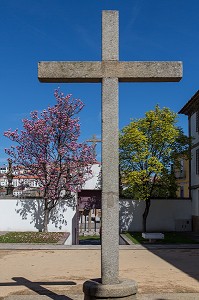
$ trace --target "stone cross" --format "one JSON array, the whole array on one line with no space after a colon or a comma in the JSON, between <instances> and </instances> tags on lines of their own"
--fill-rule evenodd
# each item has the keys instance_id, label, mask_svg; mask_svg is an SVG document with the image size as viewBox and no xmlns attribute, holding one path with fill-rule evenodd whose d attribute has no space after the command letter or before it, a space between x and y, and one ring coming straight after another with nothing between
<instances>
[{"instance_id":1,"label":"stone cross","mask_svg":"<svg viewBox=\"0 0 199 300\"><path fill-rule=\"evenodd\" d=\"M93 150L94 157L96 157L97 153L96 155L96 146L98 142L102 142L101 141L99 138L98 140L95 134L91 137L91 139L85 141L88 142L92 142Z\"/></svg>"},{"instance_id":2,"label":"stone cross","mask_svg":"<svg viewBox=\"0 0 199 300\"><path fill-rule=\"evenodd\" d=\"M119 29L118 31L119 16L118 11L102 11L102 61L74 62L67 62L63 61L59 62L40 62L38 68L38 77L41 82L65 82L69 83L76 82L94 83L98 82L102 84L102 233L101 268L102 285L113 285L119 283L119 178L119 172L118 168L119 164L118 145L118 82L160 82L179 81L182 76L182 62L126 62L119 61Z\"/></svg>"},{"instance_id":3,"label":"stone cross","mask_svg":"<svg viewBox=\"0 0 199 300\"><path fill-rule=\"evenodd\" d=\"M14 187L12 183L14 175L13 174L12 163L12 159L9 158L8 161L8 172L6 173L7 181L8 181L7 192L6 194L9 195L13 195L13 191Z\"/></svg>"}]
</instances>

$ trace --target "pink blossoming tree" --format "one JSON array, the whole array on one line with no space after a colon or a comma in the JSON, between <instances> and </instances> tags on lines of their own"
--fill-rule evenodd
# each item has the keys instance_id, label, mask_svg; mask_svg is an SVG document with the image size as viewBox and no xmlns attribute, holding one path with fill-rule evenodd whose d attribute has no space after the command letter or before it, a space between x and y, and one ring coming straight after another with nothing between
<instances>
[{"instance_id":1,"label":"pink blossoming tree","mask_svg":"<svg viewBox=\"0 0 199 300\"><path fill-rule=\"evenodd\" d=\"M76 116L84 106L83 102L77 99L73 99L70 94L66 96L57 89L54 94L57 104L42 111L39 115L37 111L31 112L31 119L23 119L23 129L20 133L17 128L15 131L8 130L3 134L18 145L13 147L4 150L12 159L16 169L23 167L23 172L28 175L32 175L36 176L40 186L43 190L44 208L44 225L43 230L48 232L48 225L50 212L58 203L60 199L68 199L72 198L72 194L80 190L88 177L91 176L91 167L95 160L93 153L93 148L84 143L79 143L78 139L80 135L80 127L79 120Z\"/></svg>"}]
</instances>

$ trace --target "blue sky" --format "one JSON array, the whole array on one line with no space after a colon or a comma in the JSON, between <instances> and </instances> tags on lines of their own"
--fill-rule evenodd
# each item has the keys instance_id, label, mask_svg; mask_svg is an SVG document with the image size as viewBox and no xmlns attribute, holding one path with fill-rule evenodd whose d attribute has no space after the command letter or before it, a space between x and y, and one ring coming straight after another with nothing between
<instances>
[{"instance_id":1,"label":"blue sky","mask_svg":"<svg viewBox=\"0 0 199 300\"><path fill-rule=\"evenodd\" d=\"M81 125L81 140L87 140L95 133L100 139L101 133L101 84L47 84L39 82L37 76L37 65L39 61L101 61L101 10L118 10L120 22L120 61L183 61L183 79L178 83L121 83L119 88L120 92L120 129L129 123L131 119L143 117L145 112L154 108L156 104L168 107L177 113L199 88L199 20L198 16L199 6L198 0L89 0L0 0L0 89L1 105L0 132L0 164L6 163L7 157L3 149L12 143L3 136L3 132L8 129L21 128L21 119L29 116L30 112L34 110L42 110L55 103L53 92L59 86L65 94L71 93L76 98L80 98L86 105L80 115ZM187 117L179 116L179 124L187 133ZM100 160L100 145L97 146L98 160Z\"/></svg>"}]
</instances>

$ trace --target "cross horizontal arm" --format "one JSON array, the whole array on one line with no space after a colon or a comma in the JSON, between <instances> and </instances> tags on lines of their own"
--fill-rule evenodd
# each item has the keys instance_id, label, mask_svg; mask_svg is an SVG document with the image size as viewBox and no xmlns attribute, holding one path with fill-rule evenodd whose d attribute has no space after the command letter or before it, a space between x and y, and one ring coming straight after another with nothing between
<instances>
[{"instance_id":1,"label":"cross horizontal arm","mask_svg":"<svg viewBox=\"0 0 199 300\"><path fill-rule=\"evenodd\" d=\"M52 61L54 62L39 62L38 67L38 78L40 82L78 82L76 83L85 82L101 82L101 62L56 62Z\"/></svg>"},{"instance_id":2,"label":"cross horizontal arm","mask_svg":"<svg viewBox=\"0 0 199 300\"><path fill-rule=\"evenodd\" d=\"M89 139L91 140L86 140L86 142L95 142L93 143L101 142L101 140L97 139Z\"/></svg>"},{"instance_id":3,"label":"cross horizontal arm","mask_svg":"<svg viewBox=\"0 0 199 300\"><path fill-rule=\"evenodd\" d=\"M101 82L103 78L117 78L121 82L174 82L179 81L182 77L182 62L171 62L167 61L163 62L129 62L111 61L93 62L64 62L40 62L38 65L38 77L40 82L68 82L81 83L88 82L92 83Z\"/></svg>"}]
</instances>

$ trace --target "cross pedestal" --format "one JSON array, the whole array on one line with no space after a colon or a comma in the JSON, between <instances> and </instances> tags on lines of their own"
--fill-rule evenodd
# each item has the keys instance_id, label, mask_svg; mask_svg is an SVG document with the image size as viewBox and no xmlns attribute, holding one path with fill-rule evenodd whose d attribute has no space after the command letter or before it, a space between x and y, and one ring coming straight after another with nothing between
<instances>
[{"instance_id":1,"label":"cross pedestal","mask_svg":"<svg viewBox=\"0 0 199 300\"><path fill-rule=\"evenodd\" d=\"M182 62L119 62L119 25L118 11L103 11L102 16L102 62L40 62L38 67L39 79L42 82L98 82L102 84L102 235L101 258L101 279L92 281L85 282L83 287L86 300L103 299L135 299L137 288L136 283L132 280L123 280L119 279L119 170L118 137L118 82L156 82L179 81L182 76Z\"/></svg>"}]
</instances>

